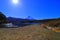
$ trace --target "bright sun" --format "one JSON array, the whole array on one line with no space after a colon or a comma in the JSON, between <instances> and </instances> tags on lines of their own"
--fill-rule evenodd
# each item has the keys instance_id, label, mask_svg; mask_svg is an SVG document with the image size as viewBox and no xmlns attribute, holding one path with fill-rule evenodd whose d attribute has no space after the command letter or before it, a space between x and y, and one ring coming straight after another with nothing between
<instances>
[{"instance_id":1,"label":"bright sun","mask_svg":"<svg viewBox=\"0 0 60 40\"><path fill-rule=\"evenodd\" d=\"M14 4L18 4L19 2L19 0L12 0L12 1Z\"/></svg>"}]
</instances>

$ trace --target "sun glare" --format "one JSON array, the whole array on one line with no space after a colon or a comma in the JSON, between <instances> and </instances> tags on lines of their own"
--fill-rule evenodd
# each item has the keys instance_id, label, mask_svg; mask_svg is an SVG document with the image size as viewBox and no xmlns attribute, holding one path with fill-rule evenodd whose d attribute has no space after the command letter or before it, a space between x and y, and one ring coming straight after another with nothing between
<instances>
[{"instance_id":1,"label":"sun glare","mask_svg":"<svg viewBox=\"0 0 60 40\"><path fill-rule=\"evenodd\" d=\"M18 4L19 2L19 0L12 0L12 1L14 4Z\"/></svg>"}]
</instances>

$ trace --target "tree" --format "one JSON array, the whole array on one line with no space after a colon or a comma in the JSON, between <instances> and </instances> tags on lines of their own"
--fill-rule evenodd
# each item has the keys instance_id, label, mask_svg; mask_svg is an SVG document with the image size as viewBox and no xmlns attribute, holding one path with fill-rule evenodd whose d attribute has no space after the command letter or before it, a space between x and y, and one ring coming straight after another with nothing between
<instances>
[{"instance_id":1,"label":"tree","mask_svg":"<svg viewBox=\"0 0 60 40\"><path fill-rule=\"evenodd\" d=\"M6 27L3 25L2 24L6 23L6 17L1 11L0 13L0 29L2 27Z\"/></svg>"}]
</instances>

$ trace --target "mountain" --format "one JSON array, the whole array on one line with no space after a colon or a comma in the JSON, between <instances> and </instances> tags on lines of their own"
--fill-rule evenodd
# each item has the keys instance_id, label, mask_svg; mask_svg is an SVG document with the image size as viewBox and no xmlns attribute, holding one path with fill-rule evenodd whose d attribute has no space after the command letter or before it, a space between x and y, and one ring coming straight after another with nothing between
<instances>
[{"instance_id":1,"label":"mountain","mask_svg":"<svg viewBox=\"0 0 60 40\"><path fill-rule=\"evenodd\" d=\"M11 17L7 17L8 24L9 23L13 23L15 25L20 25L18 26L23 25L27 25L27 23L30 24L28 23L33 23L33 20L27 19L17 18Z\"/></svg>"},{"instance_id":2,"label":"mountain","mask_svg":"<svg viewBox=\"0 0 60 40\"><path fill-rule=\"evenodd\" d=\"M11 17L7 17L7 20L11 22L19 22L26 21L30 21L27 19L17 18Z\"/></svg>"},{"instance_id":3,"label":"mountain","mask_svg":"<svg viewBox=\"0 0 60 40\"><path fill-rule=\"evenodd\" d=\"M7 20L16 21L20 21L25 19L20 18L8 17Z\"/></svg>"},{"instance_id":4,"label":"mountain","mask_svg":"<svg viewBox=\"0 0 60 40\"><path fill-rule=\"evenodd\" d=\"M35 19L29 16L28 17L24 19L22 18L17 18L11 17L7 17L7 20L11 22L30 22L35 20Z\"/></svg>"},{"instance_id":5,"label":"mountain","mask_svg":"<svg viewBox=\"0 0 60 40\"><path fill-rule=\"evenodd\" d=\"M35 20L35 19L30 16L29 16L24 19Z\"/></svg>"},{"instance_id":6,"label":"mountain","mask_svg":"<svg viewBox=\"0 0 60 40\"><path fill-rule=\"evenodd\" d=\"M7 22L10 23L11 23L18 26L24 26L26 24L23 24L23 20L24 21L27 19L17 18L11 17L7 17Z\"/></svg>"},{"instance_id":7,"label":"mountain","mask_svg":"<svg viewBox=\"0 0 60 40\"><path fill-rule=\"evenodd\" d=\"M50 26L56 27L54 26L60 26L60 18L50 19L38 20L34 20L32 17L28 16L28 17L24 19L20 18L8 17L7 19L9 23L12 23L19 26L24 25L30 24L33 23L44 23Z\"/></svg>"}]
</instances>

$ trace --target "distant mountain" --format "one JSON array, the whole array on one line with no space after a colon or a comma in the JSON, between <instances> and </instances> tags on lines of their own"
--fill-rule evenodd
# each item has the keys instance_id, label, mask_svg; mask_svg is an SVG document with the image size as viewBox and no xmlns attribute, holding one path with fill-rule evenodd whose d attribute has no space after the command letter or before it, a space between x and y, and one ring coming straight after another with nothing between
<instances>
[{"instance_id":1,"label":"distant mountain","mask_svg":"<svg viewBox=\"0 0 60 40\"><path fill-rule=\"evenodd\" d=\"M50 19L38 20L33 19L32 17L28 16L28 17L24 19L20 18L8 17L7 18L8 22L13 24L16 25L21 26L22 25L26 25L30 23L42 23L49 24L49 26L56 26L60 26L60 18ZM52 24L53 24L54 25L52 25Z\"/></svg>"},{"instance_id":2,"label":"distant mountain","mask_svg":"<svg viewBox=\"0 0 60 40\"><path fill-rule=\"evenodd\" d=\"M35 19L30 16L29 16L24 19L35 20Z\"/></svg>"},{"instance_id":3,"label":"distant mountain","mask_svg":"<svg viewBox=\"0 0 60 40\"><path fill-rule=\"evenodd\" d=\"M8 17L7 16L8 23L13 23L15 25L19 25L19 26L23 25L27 25L27 22L28 24L33 22L33 20L29 19L24 19L20 18Z\"/></svg>"},{"instance_id":4,"label":"distant mountain","mask_svg":"<svg viewBox=\"0 0 60 40\"><path fill-rule=\"evenodd\" d=\"M7 20L16 21L20 21L25 19L20 18L8 17L7 16Z\"/></svg>"},{"instance_id":5,"label":"distant mountain","mask_svg":"<svg viewBox=\"0 0 60 40\"><path fill-rule=\"evenodd\" d=\"M10 22L15 23L21 23L19 22L24 23L25 23L33 21L33 19L29 19L32 17L29 17L24 19L20 18L8 17L7 16L7 20Z\"/></svg>"},{"instance_id":6,"label":"distant mountain","mask_svg":"<svg viewBox=\"0 0 60 40\"><path fill-rule=\"evenodd\" d=\"M7 17L7 20L11 22L30 22L34 20L35 20L35 19L29 16L28 17L24 19L22 18L17 18L11 17Z\"/></svg>"}]
</instances>

